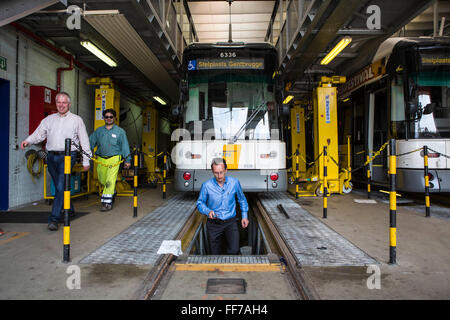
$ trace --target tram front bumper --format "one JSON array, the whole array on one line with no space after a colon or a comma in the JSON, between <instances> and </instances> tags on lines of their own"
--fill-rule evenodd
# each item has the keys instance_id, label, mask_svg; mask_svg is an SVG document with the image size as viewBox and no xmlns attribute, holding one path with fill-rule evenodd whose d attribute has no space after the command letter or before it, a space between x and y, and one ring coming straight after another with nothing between
<instances>
[{"instance_id":1,"label":"tram front bumper","mask_svg":"<svg viewBox=\"0 0 450 320\"><path fill-rule=\"evenodd\" d=\"M227 176L231 176L236 178L239 180L244 192L262 192L285 191L287 190L287 173L286 169L281 169L277 170L227 170ZM175 188L178 191L200 191L201 185L206 181L214 177L211 170L187 169L175 169L175 174L174 178ZM270 176L273 172L278 174L278 179L274 181L271 180ZM183 176L185 172L190 172L190 180L185 180Z\"/></svg>"}]
</instances>

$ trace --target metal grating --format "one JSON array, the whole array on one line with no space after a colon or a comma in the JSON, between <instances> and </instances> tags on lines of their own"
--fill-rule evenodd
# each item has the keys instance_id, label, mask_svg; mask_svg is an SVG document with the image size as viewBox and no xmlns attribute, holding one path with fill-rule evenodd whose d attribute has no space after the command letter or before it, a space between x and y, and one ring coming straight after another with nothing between
<instances>
[{"instance_id":1,"label":"metal grating","mask_svg":"<svg viewBox=\"0 0 450 320\"><path fill-rule=\"evenodd\" d=\"M107 242L102 246L81 260L80 263L87 264L155 264L161 256L157 252L163 240L174 240L176 236L188 219L196 206L195 197L190 193L180 193L168 200L167 203L151 212L124 231Z\"/></svg>"},{"instance_id":2,"label":"metal grating","mask_svg":"<svg viewBox=\"0 0 450 320\"><path fill-rule=\"evenodd\" d=\"M212 255L208 256L196 255L191 255L187 257L186 264L271 264L267 256L259 256L255 255L243 256L235 255L237 256L232 256L222 255L218 256Z\"/></svg>"},{"instance_id":3,"label":"metal grating","mask_svg":"<svg viewBox=\"0 0 450 320\"><path fill-rule=\"evenodd\" d=\"M340 235L304 209L286 193L282 192L271 192L258 195L261 202L280 232L290 249L294 254L299 264L305 266L361 266L378 263L377 261ZM281 203L290 218L289 219L276 207Z\"/></svg>"}]
</instances>

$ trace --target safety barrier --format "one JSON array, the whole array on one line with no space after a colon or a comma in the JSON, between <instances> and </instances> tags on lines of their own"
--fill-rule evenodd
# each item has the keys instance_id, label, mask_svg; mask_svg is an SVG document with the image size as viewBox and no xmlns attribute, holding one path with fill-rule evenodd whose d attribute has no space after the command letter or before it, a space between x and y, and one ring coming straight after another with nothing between
<instances>
[{"instance_id":1,"label":"safety barrier","mask_svg":"<svg viewBox=\"0 0 450 320\"><path fill-rule=\"evenodd\" d=\"M150 155L143 152L140 152L145 156L151 158L157 158L161 156L165 157L164 158L163 180L163 196L162 194L163 199L166 199L166 195L167 173L167 156L170 154L166 152L162 152L156 155ZM101 163L96 159L88 154L83 150L82 149L80 145L78 145L72 141L71 143L81 152L91 160L100 165L111 168L120 165L123 161L124 163L125 159L123 159L114 164L108 165ZM137 171L137 163L135 159L134 172L134 183L136 183ZM136 195L134 194L136 190L134 190L133 194L127 195L125 196L131 196L135 197ZM136 151L136 149L133 150Z\"/></svg>"},{"instance_id":2,"label":"safety barrier","mask_svg":"<svg viewBox=\"0 0 450 320\"><path fill-rule=\"evenodd\" d=\"M450 159L450 156L437 151L430 148L426 145L425 146L400 154L396 155L396 157L400 157L411 154L416 152L423 151L424 163L424 182L425 188L424 186L425 206L425 216L430 218L431 214L431 206L430 195L429 186L430 188L429 179L428 156L430 151L441 156L445 157ZM352 171L357 171L363 167L367 167L367 184L368 196L370 199L371 183L371 174L369 164L376 158L389 142L388 140L377 152L371 159L368 155L367 160L362 166ZM365 153L367 151L362 151L358 154Z\"/></svg>"},{"instance_id":3,"label":"safety barrier","mask_svg":"<svg viewBox=\"0 0 450 320\"><path fill-rule=\"evenodd\" d=\"M157 158L161 156L163 156L164 167L163 172L163 199L166 199L166 195L167 173L167 156L170 154L167 152L161 152L155 156L146 154L147 153L142 152L143 155L148 157L151 158Z\"/></svg>"},{"instance_id":4,"label":"safety barrier","mask_svg":"<svg viewBox=\"0 0 450 320\"><path fill-rule=\"evenodd\" d=\"M135 155L134 160L135 165L134 174L133 193L127 194L123 194L123 196L133 197L133 217L137 217L137 181L138 183L137 177L138 179L137 172L137 161L136 159L137 155ZM81 148L81 146L72 141L71 140L71 145L73 145L76 149L95 163L104 167L111 168L115 167L119 165L125 161L125 159L123 159L115 163L107 165L100 162L95 158L90 156L90 155Z\"/></svg>"},{"instance_id":5,"label":"safety barrier","mask_svg":"<svg viewBox=\"0 0 450 320\"><path fill-rule=\"evenodd\" d=\"M377 152L369 152L373 156L366 155L366 161L360 166L352 170L349 164L349 170L346 170L349 175L363 168L366 168L367 180L367 195L370 199L371 189L371 178L370 163L379 156L384 149L389 145L389 199L390 218L389 229L389 263L396 264L396 220L397 194L396 190L397 174L397 158L403 156L417 152L423 151L424 162L425 208L425 217L431 217L431 209L429 189L430 185L429 183L428 162L429 151L444 157L450 160L450 156L437 151L430 148L426 145L420 148L400 154L396 154L396 139L391 139L383 144ZM296 198L298 198L299 189L298 185L300 181L299 178L299 158L304 161L307 165L311 165L320 159L321 156L324 156L323 167L323 218L327 218L328 211L327 210L328 183L327 178L327 164L329 160L339 167L338 162L331 156L327 155L327 147L324 145L324 149L314 161L308 163L299 153L297 148L297 151L286 159L292 159L295 155ZM369 153L365 151L364 150L355 154Z\"/></svg>"}]
</instances>

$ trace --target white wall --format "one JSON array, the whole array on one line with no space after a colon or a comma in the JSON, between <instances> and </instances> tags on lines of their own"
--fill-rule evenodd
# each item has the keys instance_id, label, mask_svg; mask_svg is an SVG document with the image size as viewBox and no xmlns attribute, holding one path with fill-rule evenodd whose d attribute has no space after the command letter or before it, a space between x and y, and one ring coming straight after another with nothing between
<instances>
[{"instance_id":1,"label":"white wall","mask_svg":"<svg viewBox=\"0 0 450 320\"><path fill-rule=\"evenodd\" d=\"M0 70L0 77L10 81L10 115L9 184L9 209L35 202L43 199L43 175L33 180L27 169L27 164L24 151L16 147L28 136L29 126L29 87L33 85L45 86L56 90L56 70L60 67L68 67L67 62L64 58L41 46L9 26L0 27L0 56L7 58L7 71ZM75 67L73 71L63 71L62 76L61 90L69 93L72 98L71 112L80 115L84 120L89 135L93 132L94 112L94 102L95 86L87 86L84 81L92 75ZM136 121L138 135L129 114L124 124L131 124L124 127L127 132L131 147L135 143L140 143L140 136L142 129L142 118ZM19 45L18 102L18 113L17 140L15 136L15 99L16 73L15 69L16 59L16 35L19 35ZM130 108L137 119L141 109L126 99L121 98L122 108ZM38 150L38 146L31 147Z\"/></svg>"}]
</instances>

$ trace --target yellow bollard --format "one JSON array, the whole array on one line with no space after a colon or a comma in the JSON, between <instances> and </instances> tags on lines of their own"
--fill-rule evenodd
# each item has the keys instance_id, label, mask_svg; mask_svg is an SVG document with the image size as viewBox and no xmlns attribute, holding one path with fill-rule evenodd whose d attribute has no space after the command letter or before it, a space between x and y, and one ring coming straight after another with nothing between
<instances>
[{"instance_id":1,"label":"yellow bollard","mask_svg":"<svg viewBox=\"0 0 450 320\"><path fill-rule=\"evenodd\" d=\"M165 151L164 154L164 162L163 179L163 199L167 198L166 197L166 168L167 156Z\"/></svg>"},{"instance_id":2,"label":"yellow bollard","mask_svg":"<svg viewBox=\"0 0 450 320\"><path fill-rule=\"evenodd\" d=\"M370 158L368 154L366 157L366 162L368 162L367 166L367 196L370 200L371 184L371 179L370 164L369 160Z\"/></svg>"},{"instance_id":3,"label":"yellow bollard","mask_svg":"<svg viewBox=\"0 0 450 320\"><path fill-rule=\"evenodd\" d=\"M296 155L295 160L296 158L296 199L298 199L299 189L299 180L298 182L299 176L299 151L300 150L296 149Z\"/></svg>"},{"instance_id":4,"label":"yellow bollard","mask_svg":"<svg viewBox=\"0 0 450 320\"><path fill-rule=\"evenodd\" d=\"M133 207L133 217L137 217L137 207L138 201L137 196L138 178L138 156L136 153L134 156L134 182Z\"/></svg>"},{"instance_id":5,"label":"yellow bollard","mask_svg":"<svg viewBox=\"0 0 450 320\"><path fill-rule=\"evenodd\" d=\"M389 167L390 194L390 233L389 231L390 237L390 259L389 264L396 264L396 194L396 152L395 139L391 139L390 144Z\"/></svg>"},{"instance_id":6,"label":"yellow bollard","mask_svg":"<svg viewBox=\"0 0 450 320\"><path fill-rule=\"evenodd\" d=\"M65 139L65 147L64 170L64 202L63 206L64 212L64 218L63 241L63 262L66 263L70 262L70 218L69 214L70 208L70 201L71 187L70 183L71 175L71 139Z\"/></svg>"},{"instance_id":7,"label":"yellow bollard","mask_svg":"<svg viewBox=\"0 0 450 320\"><path fill-rule=\"evenodd\" d=\"M429 185L428 166L428 148L425 144L425 146L423 146L424 158L424 169L425 189L425 197L426 213L426 217L430 217L430 204Z\"/></svg>"},{"instance_id":8,"label":"yellow bollard","mask_svg":"<svg viewBox=\"0 0 450 320\"><path fill-rule=\"evenodd\" d=\"M325 145L323 153L324 157L323 162L323 217L324 219L327 218L327 195L328 191L327 172L327 163L328 159L327 152L327 148Z\"/></svg>"}]
</instances>

